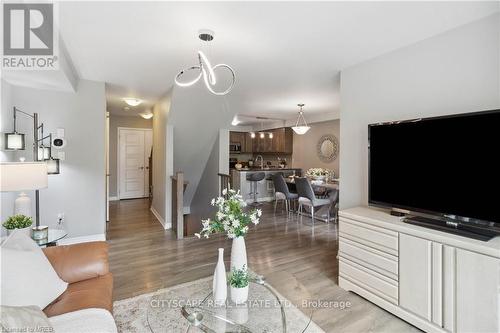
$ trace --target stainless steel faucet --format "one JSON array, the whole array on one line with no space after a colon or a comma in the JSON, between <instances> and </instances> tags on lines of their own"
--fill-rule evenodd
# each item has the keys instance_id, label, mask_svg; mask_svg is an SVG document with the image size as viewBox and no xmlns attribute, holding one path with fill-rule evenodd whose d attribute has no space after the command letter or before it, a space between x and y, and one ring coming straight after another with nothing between
<instances>
[{"instance_id":1,"label":"stainless steel faucet","mask_svg":"<svg viewBox=\"0 0 500 333\"><path fill-rule=\"evenodd\" d=\"M261 169L265 169L264 168L263 158L262 155L257 155L255 159L255 163L257 163L257 161L260 157L261 164L260 162Z\"/></svg>"}]
</instances>

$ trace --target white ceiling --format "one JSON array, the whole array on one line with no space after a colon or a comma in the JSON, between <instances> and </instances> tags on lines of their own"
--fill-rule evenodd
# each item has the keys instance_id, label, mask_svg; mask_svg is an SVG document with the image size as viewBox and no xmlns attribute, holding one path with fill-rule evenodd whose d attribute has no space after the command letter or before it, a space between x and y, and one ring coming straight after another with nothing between
<instances>
[{"instance_id":1,"label":"white ceiling","mask_svg":"<svg viewBox=\"0 0 500 333\"><path fill-rule=\"evenodd\" d=\"M61 34L80 77L86 79L107 82L108 108L114 114L124 114L122 97L137 97L146 101L140 110L153 104L173 83L174 76L183 68L196 64L196 52L203 44L197 37L197 31L202 28L213 29L216 35L207 53L213 64L227 63L235 69L237 77L236 86L230 94L221 98L227 106L238 113L290 119L296 116L298 102L304 102L305 117L328 113L334 118L338 115L340 70L347 67L481 18L499 10L499 2L240 2L68 2L60 3L60 24Z\"/></svg>"}]
</instances>

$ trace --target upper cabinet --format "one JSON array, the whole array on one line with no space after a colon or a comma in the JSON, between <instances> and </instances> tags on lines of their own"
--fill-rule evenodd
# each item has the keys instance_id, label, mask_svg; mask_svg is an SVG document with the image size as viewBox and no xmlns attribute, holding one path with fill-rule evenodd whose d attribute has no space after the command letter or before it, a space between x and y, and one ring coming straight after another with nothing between
<instances>
[{"instance_id":1,"label":"upper cabinet","mask_svg":"<svg viewBox=\"0 0 500 333\"><path fill-rule=\"evenodd\" d=\"M241 153L268 153L293 154L293 133L291 128L279 128L277 129L263 131L265 135L262 139L260 135L261 132L256 132L255 138L252 138L250 133L236 132L230 132L230 143L241 143ZM270 139L270 132L272 136Z\"/></svg>"}]
</instances>

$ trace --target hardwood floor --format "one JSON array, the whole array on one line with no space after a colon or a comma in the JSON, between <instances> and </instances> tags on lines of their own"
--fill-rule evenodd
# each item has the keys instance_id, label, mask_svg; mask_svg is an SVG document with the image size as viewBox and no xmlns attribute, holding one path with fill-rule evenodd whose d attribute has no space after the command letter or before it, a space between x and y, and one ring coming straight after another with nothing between
<instances>
[{"instance_id":1,"label":"hardwood floor","mask_svg":"<svg viewBox=\"0 0 500 333\"><path fill-rule=\"evenodd\" d=\"M269 283L290 300L299 302L304 299L327 301L350 301L352 306L344 309L328 307L313 308L313 320L327 332L365 332L370 331L389 332L403 332L416 330L413 327L354 294L343 290L337 286L338 269L337 250L337 225L333 223L327 224L318 221L313 227L309 218L289 217L285 212L279 212L274 216L271 205L264 205L262 209L264 213L260 224L252 228L246 238L248 258L250 268L266 277ZM179 273L193 266L216 262L218 247L225 247L225 259L229 261L231 242L220 235L213 236L209 239L188 238L178 241L173 233L165 230L149 210L147 200L139 199L111 202L107 237L110 245L110 268L114 276L114 299L118 300L157 290L183 282L178 280Z\"/></svg>"}]
</instances>

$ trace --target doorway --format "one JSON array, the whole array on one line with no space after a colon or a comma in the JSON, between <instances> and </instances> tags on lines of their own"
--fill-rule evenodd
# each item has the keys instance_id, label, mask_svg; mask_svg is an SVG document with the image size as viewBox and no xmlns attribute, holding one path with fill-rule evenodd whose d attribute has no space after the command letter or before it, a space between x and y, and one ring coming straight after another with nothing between
<instances>
[{"instance_id":1,"label":"doorway","mask_svg":"<svg viewBox=\"0 0 500 333\"><path fill-rule=\"evenodd\" d=\"M134 128L118 127L117 172L118 179L117 184L117 195L119 200L123 199L142 198L149 196L149 158L151 154L153 137L152 136L152 129L140 128Z\"/></svg>"}]
</instances>

